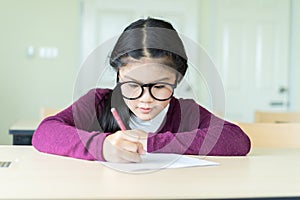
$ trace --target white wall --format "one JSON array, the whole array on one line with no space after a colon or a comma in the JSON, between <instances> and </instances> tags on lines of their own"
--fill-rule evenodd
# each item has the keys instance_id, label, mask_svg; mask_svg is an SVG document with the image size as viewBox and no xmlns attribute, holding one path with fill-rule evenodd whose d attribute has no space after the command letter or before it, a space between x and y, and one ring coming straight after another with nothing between
<instances>
[{"instance_id":1,"label":"white wall","mask_svg":"<svg viewBox=\"0 0 300 200\"><path fill-rule=\"evenodd\" d=\"M294 26L295 30L294 35L294 41L291 43L295 45L293 50L295 51L292 58L293 58L292 62L294 66L294 71L292 74L293 80L293 84L294 92L292 97L293 97L292 101L293 103L292 107L294 111L299 111L300 113L300 1L298 0L293 0L293 4L294 6L293 10L295 11L294 16L295 16L294 21Z\"/></svg>"},{"instance_id":2,"label":"white wall","mask_svg":"<svg viewBox=\"0 0 300 200\"><path fill-rule=\"evenodd\" d=\"M12 144L12 138L8 134L9 127L15 122L20 119L40 119L40 108L44 106L50 107L61 108L68 106L72 101L73 85L78 67L79 45L79 3L75 0L15 0L1 0L0 4L0 23L1 27L0 36L0 50L1 54L0 63L0 90L1 94L0 107L0 144ZM41 59L38 55L38 48L45 47L58 47L58 57L55 59ZM32 57L26 56L26 48L30 45L34 46L36 51Z\"/></svg>"}]
</instances>

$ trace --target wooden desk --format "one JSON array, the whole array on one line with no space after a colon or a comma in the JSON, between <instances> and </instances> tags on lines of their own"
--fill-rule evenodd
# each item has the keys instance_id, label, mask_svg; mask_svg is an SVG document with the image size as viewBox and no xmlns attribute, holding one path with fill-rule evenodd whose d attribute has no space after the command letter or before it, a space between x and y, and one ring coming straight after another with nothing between
<instances>
[{"instance_id":1,"label":"wooden desk","mask_svg":"<svg viewBox=\"0 0 300 200\"><path fill-rule=\"evenodd\" d=\"M19 121L12 125L9 129L9 135L10 133L13 137L13 145L31 145L32 136L33 134L40 122L39 120L33 121L26 121L22 120L24 121Z\"/></svg>"},{"instance_id":2,"label":"wooden desk","mask_svg":"<svg viewBox=\"0 0 300 200\"><path fill-rule=\"evenodd\" d=\"M0 175L1 179L0 188L0 199L147 199L151 198L184 199L191 198L198 199L221 198L240 198L285 197L300 197L300 149L254 149L248 157L207 157L204 159L219 162L221 166L188 168L180 169L168 169L150 173L140 174L136 174L124 173L116 171L104 166L98 162L80 160L76 159L40 153L35 150L32 146L0 146L0 161L13 161L9 168L0 168Z\"/></svg>"}]
</instances>

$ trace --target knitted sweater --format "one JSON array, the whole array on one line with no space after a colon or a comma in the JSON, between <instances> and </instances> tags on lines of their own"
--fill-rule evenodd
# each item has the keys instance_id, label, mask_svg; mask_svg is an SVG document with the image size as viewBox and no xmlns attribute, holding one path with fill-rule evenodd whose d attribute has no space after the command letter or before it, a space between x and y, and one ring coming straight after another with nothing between
<instances>
[{"instance_id":1,"label":"knitted sweater","mask_svg":"<svg viewBox=\"0 0 300 200\"><path fill-rule=\"evenodd\" d=\"M250 150L250 141L248 137L238 126L217 117L191 99L179 99L172 97L167 114L158 131L154 133L148 133L147 148L147 152L154 152L184 154L222 156L242 156L247 154ZM102 132L98 120L104 105L104 101L111 89L101 89L97 88L91 90L80 98L70 106L54 116L50 116L42 121L33 135L32 144L39 151L47 153L89 160L104 160L102 153L102 148L104 140L109 133Z\"/></svg>"}]
</instances>

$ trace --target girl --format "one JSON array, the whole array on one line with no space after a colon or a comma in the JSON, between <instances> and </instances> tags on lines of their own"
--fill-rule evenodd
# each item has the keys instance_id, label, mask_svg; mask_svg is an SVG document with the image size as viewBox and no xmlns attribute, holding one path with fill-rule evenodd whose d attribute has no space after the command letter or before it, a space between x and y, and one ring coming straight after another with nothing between
<instances>
[{"instance_id":1,"label":"girl","mask_svg":"<svg viewBox=\"0 0 300 200\"><path fill-rule=\"evenodd\" d=\"M32 144L37 150L48 153L89 160L96 160L116 162L141 162L140 155L146 152L156 152L199 155L236 156L246 155L250 149L250 141L246 134L236 125L218 118L207 110L190 99L178 99L173 96L174 90L185 74L188 66L184 47L181 40L172 25L162 20L149 18L139 20L129 25L119 38L111 54L110 63L117 73L117 85L114 90L97 88L91 90L66 109L54 116L49 117L42 121L33 136ZM123 122L125 123L127 130L121 131L110 111L113 106L117 109Z\"/></svg>"}]
</instances>

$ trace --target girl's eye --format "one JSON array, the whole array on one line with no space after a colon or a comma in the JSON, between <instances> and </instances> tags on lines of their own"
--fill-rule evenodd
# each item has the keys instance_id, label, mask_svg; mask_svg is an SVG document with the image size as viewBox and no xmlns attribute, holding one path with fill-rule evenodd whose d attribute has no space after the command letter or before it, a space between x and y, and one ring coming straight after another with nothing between
<instances>
[{"instance_id":1,"label":"girl's eye","mask_svg":"<svg viewBox=\"0 0 300 200\"><path fill-rule=\"evenodd\" d=\"M153 86L157 89L161 89L165 88L165 85L161 84Z\"/></svg>"},{"instance_id":2,"label":"girl's eye","mask_svg":"<svg viewBox=\"0 0 300 200\"><path fill-rule=\"evenodd\" d=\"M132 83L127 84L130 86L128 87L135 88L139 87L139 85Z\"/></svg>"}]
</instances>

